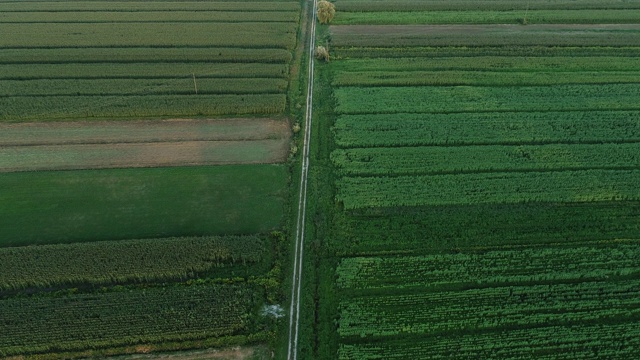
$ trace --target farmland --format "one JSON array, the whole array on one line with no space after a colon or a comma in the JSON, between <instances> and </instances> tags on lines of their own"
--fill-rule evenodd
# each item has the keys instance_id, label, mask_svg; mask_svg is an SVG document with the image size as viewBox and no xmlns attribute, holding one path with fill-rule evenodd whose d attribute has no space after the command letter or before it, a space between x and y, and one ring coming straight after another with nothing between
<instances>
[{"instance_id":1,"label":"farmland","mask_svg":"<svg viewBox=\"0 0 640 360\"><path fill-rule=\"evenodd\" d=\"M316 209L316 246L321 247L315 270L318 326L312 351L317 359L537 359L624 359L638 357L638 298L640 271L637 260L640 208L638 78L640 31L635 2L553 1L382 1L336 0L336 19L320 33L332 51L331 61L318 67L319 137L316 159L321 200Z\"/></svg>"},{"instance_id":2,"label":"farmland","mask_svg":"<svg viewBox=\"0 0 640 360\"><path fill-rule=\"evenodd\" d=\"M287 229L295 123L293 101L300 59L295 50L303 39L300 31L301 3L290 1L227 2L141 1L0 1L0 83L0 264L0 325L0 357L49 359L98 358L136 353L240 346L271 350L281 330L277 318L284 303L283 269L288 254Z\"/></svg>"},{"instance_id":3,"label":"farmland","mask_svg":"<svg viewBox=\"0 0 640 360\"><path fill-rule=\"evenodd\" d=\"M0 171L69 170L105 168L115 168L236 164L273 164L283 162L289 153L290 132L288 121L264 119L226 119L222 120L174 120L158 121L94 122L90 128L82 122L26 123L0 124Z\"/></svg>"},{"instance_id":4,"label":"farmland","mask_svg":"<svg viewBox=\"0 0 640 360\"><path fill-rule=\"evenodd\" d=\"M289 65L294 47L300 8L296 2L225 3L136 2L68 2L3 2L0 31L7 35L0 42L0 63L6 64L0 76L0 120L8 121L134 117L139 118L164 117L212 116L239 114L279 114L285 111Z\"/></svg>"}]
</instances>

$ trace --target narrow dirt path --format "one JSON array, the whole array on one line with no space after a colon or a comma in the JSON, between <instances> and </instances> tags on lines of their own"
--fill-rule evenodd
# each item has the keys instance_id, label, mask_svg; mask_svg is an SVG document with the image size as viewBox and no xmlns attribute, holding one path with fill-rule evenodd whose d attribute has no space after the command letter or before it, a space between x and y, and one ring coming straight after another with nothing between
<instances>
[{"instance_id":1,"label":"narrow dirt path","mask_svg":"<svg viewBox=\"0 0 640 360\"><path fill-rule=\"evenodd\" d=\"M300 310L300 298L302 279L305 228L307 193L307 183L309 164L309 150L311 130L313 99L314 71L314 58L317 0L309 0L313 1L308 47L308 82L306 100L306 106L301 174L297 218L295 242L294 265L292 280L291 302L289 316L289 325L288 348L287 359L292 360L297 360Z\"/></svg>"}]
</instances>

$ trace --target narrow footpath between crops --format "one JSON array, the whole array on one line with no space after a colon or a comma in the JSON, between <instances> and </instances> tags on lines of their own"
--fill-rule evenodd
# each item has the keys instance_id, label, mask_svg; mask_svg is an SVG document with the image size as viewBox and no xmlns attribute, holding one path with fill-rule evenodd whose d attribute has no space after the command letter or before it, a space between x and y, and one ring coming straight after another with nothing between
<instances>
[{"instance_id":1,"label":"narrow footpath between crops","mask_svg":"<svg viewBox=\"0 0 640 360\"><path fill-rule=\"evenodd\" d=\"M295 241L295 249L293 267L291 301L289 316L289 324L288 347L287 360L297 360L298 339L300 310L300 296L302 280L302 267L304 244L307 192L307 182L309 163L309 151L311 130L314 74L314 56L315 40L317 0L313 0L310 30L309 35L308 56L309 60L308 67L308 83L306 99L306 106L301 173Z\"/></svg>"}]
</instances>

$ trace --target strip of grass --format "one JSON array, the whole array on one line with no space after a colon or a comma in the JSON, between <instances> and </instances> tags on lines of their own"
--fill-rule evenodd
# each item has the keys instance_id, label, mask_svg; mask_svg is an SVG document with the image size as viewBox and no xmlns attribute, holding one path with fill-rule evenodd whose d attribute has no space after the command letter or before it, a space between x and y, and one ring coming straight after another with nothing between
<instances>
[{"instance_id":1,"label":"strip of grass","mask_svg":"<svg viewBox=\"0 0 640 360\"><path fill-rule=\"evenodd\" d=\"M0 98L0 121L37 121L78 119L77 120L126 118L146 119L161 117L191 117L248 114L274 114L281 113L285 110L286 102L286 94L263 94L221 95L165 95L95 96L45 96Z\"/></svg>"},{"instance_id":2,"label":"strip of grass","mask_svg":"<svg viewBox=\"0 0 640 360\"><path fill-rule=\"evenodd\" d=\"M231 165L225 166L148 169L128 169L26 173L6 173L0 175L0 246L92 241L114 239L160 237L213 234L248 234L268 231L280 226L286 194L288 172L286 166L270 165Z\"/></svg>"},{"instance_id":3,"label":"strip of grass","mask_svg":"<svg viewBox=\"0 0 640 360\"><path fill-rule=\"evenodd\" d=\"M468 11L488 10L499 11L508 11L519 10L523 12L527 9L532 10L566 10L571 9L575 10L584 9L640 9L640 3L623 0L609 0L605 1L597 0L556 0L552 1L544 0L529 0L525 2L521 0L485 0L481 1L473 0L433 0L429 1L413 0L399 0L390 2L385 0L338 0L337 3L342 11L367 11L371 12L394 11L445 11L449 10Z\"/></svg>"},{"instance_id":4,"label":"strip of grass","mask_svg":"<svg viewBox=\"0 0 640 360\"><path fill-rule=\"evenodd\" d=\"M0 48L55 48L78 47L114 47L147 46L152 47L207 46L248 47L292 49L295 44L297 22L284 23L183 23L178 27L173 23L124 23L117 26L107 23L20 23L0 24L0 33L7 34L0 39Z\"/></svg>"},{"instance_id":5,"label":"strip of grass","mask_svg":"<svg viewBox=\"0 0 640 360\"><path fill-rule=\"evenodd\" d=\"M421 11L401 12L396 11L376 12L338 12L332 24L337 25L358 25L362 24L373 25L427 24L515 24L525 22L529 24L606 24L623 23L632 24L640 22L640 12L623 9L615 10L543 10L491 11Z\"/></svg>"},{"instance_id":6,"label":"strip of grass","mask_svg":"<svg viewBox=\"0 0 640 360\"><path fill-rule=\"evenodd\" d=\"M178 11L149 11L139 12L105 11L67 12L6 12L0 19L1 23L36 23L40 22L45 23L108 23L141 22L153 23L162 22L174 22L178 23L185 22L297 22L299 15L297 9L292 11Z\"/></svg>"},{"instance_id":7,"label":"strip of grass","mask_svg":"<svg viewBox=\"0 0 640 360\"><path fill-rule=\"evenodd\" d=\"M107 47L46 49L42 48L22 49L3 49L0 55L0 63L17 65L34 64L64 64L71 63L73 67L80 63L99 63L104 65L140 63L134 71L139 72L141 66L150 67L149 63L215 63L211 66L224 72L230 71L229 64L219 64L223 63L276 63L280 64L289 63L292 58L291 52L285 49L271 48L234 48L210 46L206 47L141 47ZM123 71L115 66L114 71ZM181 65L175 65L179 70ZM84 71L80 68L80 74ZM14 75L19 77L19 73Z\"/></svg>"}]
</instances>

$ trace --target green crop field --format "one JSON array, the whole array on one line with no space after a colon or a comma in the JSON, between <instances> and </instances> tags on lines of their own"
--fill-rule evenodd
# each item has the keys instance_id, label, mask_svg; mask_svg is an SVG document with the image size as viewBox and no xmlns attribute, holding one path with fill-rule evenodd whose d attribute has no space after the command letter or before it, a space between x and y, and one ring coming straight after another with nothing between
<instances>
[{"instance_id":1,"label":"green crop field","mask_svg":"<svg viewBox=\"0 0 640 360\"><path fill-rule=\"evenodd\" d=\"M320 42L330 44L331 62L319 65L317 85L318 136L316 156L319 202L316 208L317 257L317 329L311 337L315 359L626 359L640 357L638 297L640 274L637 258L640 217L640 155L639 60L638 3L622 1L526 1L504 0L476 1L384 1L335 0L337 12L331 25L321 28Z\"/></svg>"},{"instance_id":2,"label":"green crop field","mask_svg":"<svg viewBox=\"0 0 640 360\"><path fill-rule=\"evenodd\" d=\"M22 1L0 0L0 129L0 321L0 358L49 359L106 358L110 356L191 349L245 347L271 350L280 335L282 310L286 305L283 268L288 265L290 191L296 140L292 128L299 120L295 118L302 49L298 50L305 37L301 27L303 3L287 0L229 1L120 1L66 0Z\"/></svg>"},{"instance_id":3,"label":"green crop field","mask_svg":"<svg viewBox=\"0 0 640 360\"><path fill-rule=\"evenodd\" d=\"M252 235L250 236L219 236L110 241L47 245L35 247L18 247L0 248L0 255L3 265L3 272L0 276L0 290L13 291L33 287L95 285L123 284L159 281L184 280L212 274L234 276L260 275L261 265L270 265L270 254L267 239Z\"/></svg>"},{"instance_id":4,"label":"green crop field","mask_svg":"<svg viewBox=\"0 0 640 360\"><path fill-rule=\"evenodd\" d=\"M270 231L278 227L283 217L283 208L287 195L283 184L287 183L288 171L284 165L228 165L222 166L141 169L86 170L72 171L0 174L0 188L11 190L0 192L0 228L4 229L0 238L0 245L5 246L171 236L213 234L246 234Z\"/></svg>"},{"instance_id":5,"label":"green crop field","mask_svg":"<svg viewBox=\"0 0 640 360\"><path fill-rule=\"evenodd\" d=\"M0 2L0 33L7 34L0 41L0 63L7 64L0 72L0 121L30 121L135 117L139 118L211 116L242 114L279 114L285 112L289 67L295 45L300 9L300 4L285 1L188 3L179 1L157 2L114 2L90 1L10 2Z\"/></svg>"}]
</instances>

